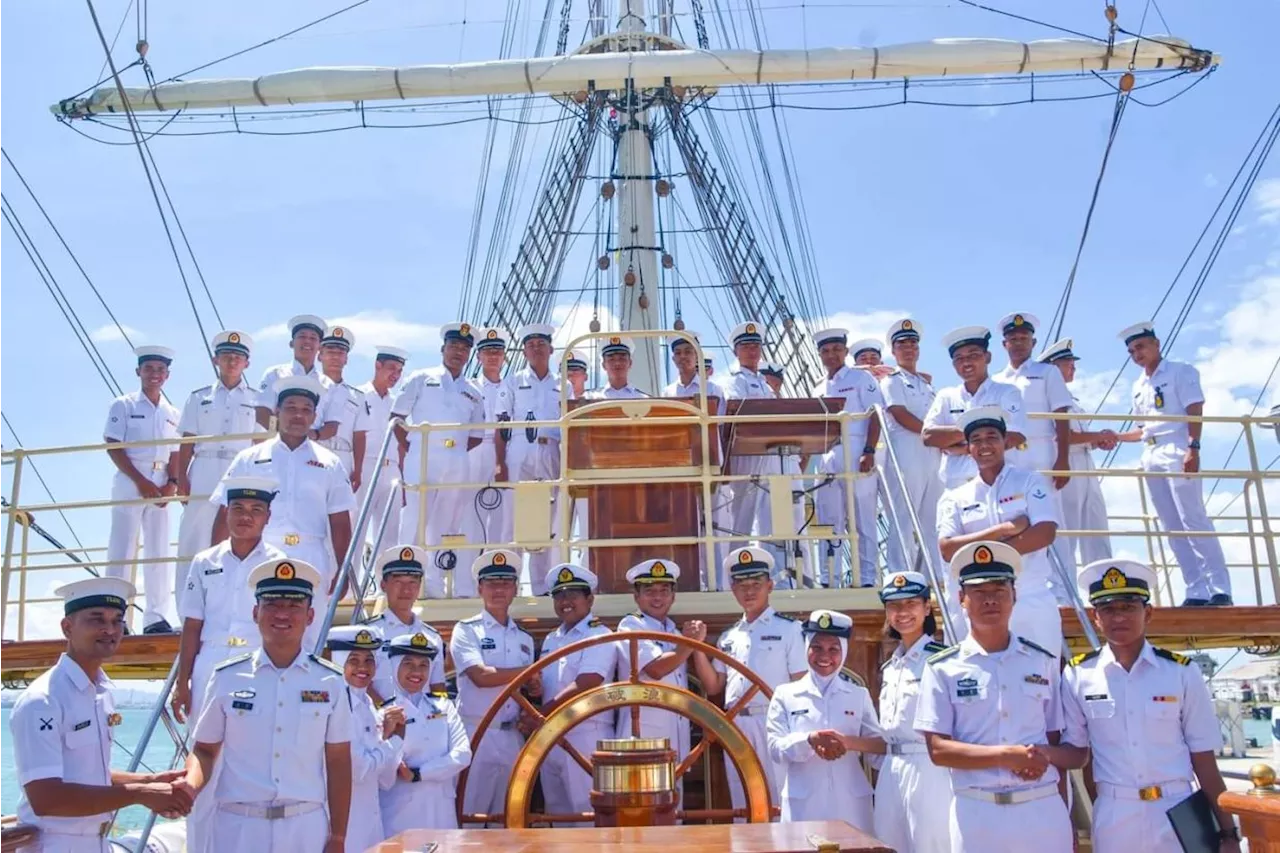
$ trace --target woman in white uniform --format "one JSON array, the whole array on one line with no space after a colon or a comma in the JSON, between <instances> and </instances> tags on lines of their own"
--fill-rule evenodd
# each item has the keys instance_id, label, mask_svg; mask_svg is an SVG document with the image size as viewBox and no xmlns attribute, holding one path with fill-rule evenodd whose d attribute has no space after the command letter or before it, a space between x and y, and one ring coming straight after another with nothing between
<instances>
[{"instance_id":1,"label":"woman in white uniform","mask_svg":"<svg viewBox=\"0 0 1280 853\"><path fill-rule=\"evenodd\" d=\"M396 669L396 688L393 702L403 708L405 718L400 731L404 741L402 758L393 779L380 782L383 790L380 799L385 836L390 837L410 829L436 829L457 828L455 802L456 778L471 762L471 748L465 728L451 700L446 695L430 693L428 689L432 660L439 649L424 633L400 635L391 641L388 651L389 660Z\"/></svg>"},{"instance_id":2,"label":"woman in white uniform","mask_svg":"<svg viewBox=\"0 0 1280 853\"><path fill-rule=\"evenodd\" d=\"M785 822L815 820L844 820L868 834L873 830L872 790L857 753L883 754L886 748L869 692L841 670L847 654L853 620L845 614L827 610L814 611L803 627L807 642L808 672L796 681L777 686L767 711L767 736L770 758L784 768L781 798L781 820Z\"/></svg>"},{"instance_id":3,"label":"woman in white uniform","mask_svg":"<svg viewBox=\"0 0 1280 853\"><path fill-rule=\"evenodd\" d=\"M332 627L326 639L332 662L343 668L352 723L352 780L351 802L345 844L345 853L362 853L389 837L384 831L379 800L380 783L390 784L401 762L404 745L402 731L405 718L404 708L393 706L380 715L366 691L373 679L376 667L376 653L382 646L382 634L375 628L363 624Z\"/></svg>"},{"instance_id":4,"label":"woman in white uniform","mask_svg":"<svg viewBox=\"0 0 1280 853\"><path fill-rule=\"evenodd\" d=\"M875 836L900 853L950 853L948 817L952 791L949 771L932 764L924 739L913 727L922 673L928 657L946 648L933 640L937 625L930 606L930 588L924 576L911 570L887 575L879 595L886 611L886 634L900 643L883 666L879 706L887 753L876 784L874 812Z\"/></svg>"}]
</instances>

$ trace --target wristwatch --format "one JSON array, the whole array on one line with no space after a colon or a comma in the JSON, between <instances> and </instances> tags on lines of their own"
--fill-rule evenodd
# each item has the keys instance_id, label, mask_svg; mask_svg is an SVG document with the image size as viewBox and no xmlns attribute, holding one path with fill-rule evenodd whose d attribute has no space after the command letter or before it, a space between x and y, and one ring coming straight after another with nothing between
<instances>
[{"instance_id":1,"label":"wristwatch","mask_svg":"<svg viewBox=\"0 0 1280 853\"><path fill-rule=\"evenodd\" d=\"M412 768L412 782L416 783L421 782L420 768Z\"/></svg>"},{"instance_id":2,"label":"wristwatch","mask_svg":"<svg viewBox=\"0 0 1280 853\"><path fill-rule=\"evenodd\" d=\"M1199 440L1193 440L1189 442L1188 448L1194 450L1199 451L1201 448L1201 444Z\"/></svg>"},{"instance_id":3,"label":"wristwatch","mask_svg":"<svg viewBox=\"0 0 1280 853\"><path fill-rule=\"evenodd\" d=\"M875 454L875 446L864 446L863 454Z\"/></svg>"}]
</instances>

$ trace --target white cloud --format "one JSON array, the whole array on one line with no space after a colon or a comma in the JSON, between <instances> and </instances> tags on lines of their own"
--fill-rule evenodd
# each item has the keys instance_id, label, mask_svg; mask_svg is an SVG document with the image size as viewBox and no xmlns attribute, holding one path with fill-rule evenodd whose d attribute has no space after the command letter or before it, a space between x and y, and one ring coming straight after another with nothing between
<instances>
[{"instance_id":1,"label":"white cloud","mask_svg":"<svg viewBox=\"0 0 1280 853\"><path fill-rule=\"evenodd\" d=\"M874 338L884 342L890 326L902 319L912 317L910 312L898 309L889 309L863 313L855 312L838 312L830 316L824 323L811 325L815 332L825 328L843 328L848 330L850 342L866 338ZM940 337L944 332L940 330L934 337ZM916 328L923 331L923 327L917 323Z\"/></svg>"},{"instance_id":2,"label":"white cloud","mask_svg":"<svg viewBox=\"0 0 1280 853\"><path fill-rule=\"evenodd\" d=\"M1207 173L1202 180L1203 185L1207 188L1214 188L1218 186L1220 182L1216 176L1211 173Z\"/></svg>"},{"instance_id":3,"label":"white cloud","mask_svg":"<svg viewBox=\"0 0 1280 853\"><path fill-rule=\"evenodd\" d=\"M144 335L132 327L125 325L118 327L114 324L108 324L100 327L90 332L90 339L96 343L106 343L123 342L126 336L136 343L145 339Z\"/></svg>"},{"instance_id":4,"label":"white cloud","mask_svg":"<svg viewBox=\"0 0 1280 853\"><path fill-rule=\"evenodd\" d=\"M1280 178L1269 178L1256 184L1252 194L1254 202L1260 211L1259 222L1271 225L1280 223Z\"/></svg>"},{"instance_id":5,"label":"white cloud","mask_svg":"<svg viewBox=\"0 0 1280 853\"><path fill-rule=\"evenodd\" d=\"M429 353L438 351L440 344L440 326L401 319L395 311L380 309L362 310L352 315L327 318L331 324L349 327L355 335L356 344L354 353L372 358L378 345L385 345L400 347L414 353ZM288 340L287 324L280 323L268 326L253 333L255 344Z\"/></svg>"}]
</instances>

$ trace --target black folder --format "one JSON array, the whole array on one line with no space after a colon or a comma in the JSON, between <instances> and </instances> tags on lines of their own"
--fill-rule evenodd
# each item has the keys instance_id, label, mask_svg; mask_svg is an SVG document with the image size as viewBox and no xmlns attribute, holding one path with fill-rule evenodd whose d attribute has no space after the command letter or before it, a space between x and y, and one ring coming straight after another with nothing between
<instances>
[{"instance_id":1,"label":"black folder","mask_svg":"<svg viewBox=\"0 0 1280 853\"><path fill-rule=\"evenodd\" d=\"M1218 853L1220 840L1219 835L1220 829L1208 797L1201 790L1197 790L1183 801L1167 810L1167 814L1184 853Z\"/></svg>"}]
</instances>

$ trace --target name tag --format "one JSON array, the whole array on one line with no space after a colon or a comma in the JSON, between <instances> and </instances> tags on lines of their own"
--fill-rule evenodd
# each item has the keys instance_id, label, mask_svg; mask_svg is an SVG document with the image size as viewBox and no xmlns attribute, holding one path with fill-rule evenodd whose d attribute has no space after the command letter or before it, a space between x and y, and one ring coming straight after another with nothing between
<instances>
[{"instance_id":1,"label":"name tag","mask_svg":"<svg viewBox=\"0 0 1280 853\"><path fill-rule=\"evenodd\" d=\"M969 697L978 695L978 683L976 679L970 678L962 678L957 681L956 686L957 690L956 693L957 697Z\"/></svg>"},{"instance_id":2,"label":"name tag","mask_svg":"<svg viewBox=\"0 0 1280 853\"><path fill-rule=\"evenodd\" d=\"M1039 674L1032 674L1024 677L1024 682L1031 684L1043 686L1048 686L1050 682L1047 678Z\"/></svg>"},{"instance_id":3,"label":"name tag","mask_svg":"<svg viewBox=\"0 0 1280 853\"><path fill-rule=\"evenodd\" d=\"M1096 701L1107 700L1110 698L1108 694L1088 694L1084 696L1085 701Z\"/></svg>"},{"instance_id":4,"label":"name tag","mask_svg":"<svg viewBox=\"0 0 1280 853\"><path fill-rule=\"evenodd\" d=\"M792 710L790 713L791 716L807 715L809 709L801 709L797 710Z\"/></svg>"},{"instance_id":5,"label":"name tag","mask_svg":"<svg viewBox=\"0 0 1280 853\"><path fill-rule=\"evenodd\" d=\"M442 387L440 381L436 380L426 380L424 383L425 387L434 388Z\"/></svg>"},{"instance_id":6,"label":"name tag","mask_svg":"<svg viewBox=\"0 0 1280 853\"><path fill-rule=\"evenodd\" d=\"M782 635L767 635L760 637L760 641L782 641Z\"/></svg>"},{"instance_id":7,"label":"name tag","mask_svg":"<svg viewBox=\"0 0 1280 853\"><path fill-rule=\"evenodd\" d=\"M480 650L492 650L496 649L496 642L494 639L486 637L481 640L480 645Z\"/></svg>"},{"instance_id":8,"label":"name tag","mask_svg":"<svg viewBox=\"0 0 1280 853\"><path fill-rule=\"evenodd\" d=\"M208 569L204 570L203 574L207 576L212 575L221 574L224 570L221 568L216 568L214 569Z\"/></svg>"},{"instance_id":9,"label":"name tag","mask_svg":"<svg viewBox=\"0 0 1280 853\"><path fill-rule=\"evenodd\" d=\"M144 415L139 414L130 415L131 420L132 419L144 419L147 417Z\"/></svg>"},{"instance_id":10,"label":"name tag","mask_svg":"<svg viewBox=\"0 0 1280 853\"><path fill-rule=\"evenodd\" d=\"M251 701L237 700L233 700L232 705L232 710L251 710L255 706Z\"/></svg>"},{"instance_id":11,"label":"name tag","mask_svg":"<svg viewBox=\"0 0 1280 853\"><path fill-rule=\"evenodd\" d=\"M213 400L209 400L208 399L204 400L201 400L199 404L201 406L205 406L212 405Z\"/></svg>"},{"instance_id":12,"label":"name tag","mask_svg":"<svg viewBox=\"0 0 1280 853\"><path fill-rule=\"evenodd\" d=\"M301 693L301 701L305 703L328 703L330 700L328 691L304 690Z\"/></svg>"},{"instance_id":13,"label":"name tag","mask_svg":"<svg viewBox=\"0 0 1280 853\"><path fill-rule=\"evenodd\" d=\"M86 729L92 725L92 720L87 720L82 722L75 724L72 731L80 731Z\"/></svg>"}]
</instances>

